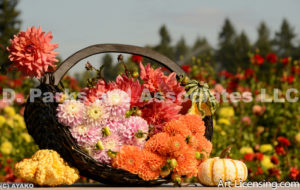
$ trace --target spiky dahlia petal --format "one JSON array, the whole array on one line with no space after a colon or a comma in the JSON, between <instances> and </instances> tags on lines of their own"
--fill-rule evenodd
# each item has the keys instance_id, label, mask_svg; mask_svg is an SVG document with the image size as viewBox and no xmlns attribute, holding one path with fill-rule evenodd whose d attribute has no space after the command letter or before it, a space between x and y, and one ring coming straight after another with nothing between
<instances>
[{"instance_id":1,"label":"spiky dahlia petal","mask_svg":"<svg viewBox=\"0 0 300 190\"><path fill-rule=\"evenodd\" d=\"M130 106L130 98L128 94L124 91L119 89L115 89L110 91L102 95L103 101L104 103L109 109L110 114L114 119L115 120L119 118L123 118L127 110L129 110Z\"/></svg>"},{"instance_id":2,"label":"spiky dahlia petal","mask_svg":"<svg viewBox=\"0 0 300 190\"><path fill-rule=\"evenodd\" d=\"M58 120L60 123L65 125L71 127L77 126L82 124L84 119L85 106L81 102L74 100L67 100L57 106L57 114Z\"/></svg>"},{"instance_id":3,"label":"spiky dahlia petal","mask_svg":"<svg viewBox=\"0 0 300 190\"><path fill-rule=\"evenodd\" d=\"M79 145L85 147L95 147L96 143L100 140L101 135L101 131L98 127L94 126L88 126L80 125L70 129L70 131L72 135L76 140Z\"/></svg>"},{"instance_id":4,"label":"spiky dahlia petal","mask_svg":"<svg viewBox=\"0 0 300 190\"><path fill-rule=\"evenodd\" d=\"M11 45L7 48L10 53L9 58L12 62L11 68L14 68L20 71L27 76L40 78L45 72L50 72L56 68L55 62L59 62L56 58L57 52L52 51L57 48L59 44L53 44L49 42L52 40L52 35L50 32L46 34L39 28L31 27L33 28L28 28L26 32L22 31L18 34L14 36L14 38L10 40Z\"/></svg>"},{"instance_id":5,"label":"spiky dahlia petal","mask_svg":"<svg viewBox=\"0 0 300 190\"><path fill-rule=\"evenodd\" d=\"M87 106L86 107L85 119L87 124L90 125L94 125L100 127L106 122L109 117L109 113L106 106L104 105L102 101L98 100L94 101L96 102L91 103Z\"/></svg>"}]
</instances>

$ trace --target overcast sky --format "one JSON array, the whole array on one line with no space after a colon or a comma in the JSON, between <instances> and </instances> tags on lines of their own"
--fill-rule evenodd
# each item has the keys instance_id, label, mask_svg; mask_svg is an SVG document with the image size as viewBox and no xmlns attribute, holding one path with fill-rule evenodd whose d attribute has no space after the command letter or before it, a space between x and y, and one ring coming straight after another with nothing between
<instances>
[{"instance_id":1,"label":"overcast sky","mask_svg":"<svg viewBox=\"0 0 300 190\"><path fill-rule=\"evenodd\" d=\"M102 0L21 0L18 7L21 11L22 27L23 30L31 26L41 26L44 31L51 31L54 37L53 42L60 44L57 50L64 59L76 51L90 45L98 43L123 43L143 46L147 44L153 45L159 42L158 30L161 25L165 23L170 32L173 42L176 42L181 36L185 37L188 44L192 44L195 40L197 36L205 36L213 46L217 45L218 34L226 17L230 19L239 33L243 29L253 42L256 37L256 29L260 21L264 20L273 32L279 28L283 18L287 18L294 27L297 34L300 34L300 1L296 0L253 0L249 1L235 0L169 0L110 0L106 1ZM300 39L299 35L296 39Z\"/></svg>"}]
</instances>

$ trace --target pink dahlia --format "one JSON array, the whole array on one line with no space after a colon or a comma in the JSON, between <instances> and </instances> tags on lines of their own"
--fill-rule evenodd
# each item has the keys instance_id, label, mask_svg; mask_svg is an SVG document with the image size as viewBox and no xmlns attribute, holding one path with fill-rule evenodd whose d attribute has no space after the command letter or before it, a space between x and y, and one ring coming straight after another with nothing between
<instances>
[{"instance_id":1,"label":"pink dahlia","mask_svg":"<svg viewBox=\"0 0 300 190\"><path fill-rule=\"evenodd\" d=\"M84 104L79 101L73 100L67 100L57 106L57 113L58 121L62 124L71 127L77 126L83 124L84 118L85 108Z\"/></svg>"},{"instance_id":2,"label":"pink dahlia","mask_svg":"<svg viewBox=\"0 0 300 190\"><path fill-rule=\"evenodd\" d=\"M134 143L136 138L140 138L142 139L146 137L148 133L149 128L148 127L148 123L143 118L136 116L132 116L125 120L124 124L125 128L121 129L120 128L120 133L123 138L124 139L126 144L130 144Z\"/></svg>"},{"instance_id":3,"label":"pink dahlia","mask_svg":"<svg viewBox=\"0 0 300 190\"><path fill-rule=\"evenodd\" d=\"M107 152L105 151L97 150L93 150L91 154L91 155L93 158L101 163L107 164L111 164L112 160L112 158L108 156Z\"/></svg>"},{"instance_id":4,"label":"pink dahlia","mask_svg":"<svg viewBox=\"0 0 300 190\"><path fill-rule=\"evenodd\" d=\"M110 151L119 152L120 149L122 145L121 139L120 138L117 134L113 133L111 134L110 135L105 137L105 136L101 138L101 140L103 147L105 151L109 151L110 149Z\"/></svg>"},{"instance_id":5,"label":"pink dahlia","mask_svg":"<svg viewBox=\"0 0 300 190\"><path fill-rule=\"evenodd\" d=\"M32 28L28 28L26 32L22 31L11 40L10 39L11 45L7 48L10 53L9 58L13 63L10 67L15 68L23 74L27 76L40 78L45 72L49 72L56 68L55 62L59 62L56 58L57 52L52 51L57 48L59 44L53 44L49 42L53 39L51 32L48 33L42 32L41 27L37 28L33 27Z\"/></svg>"},{"instance_id":6,"label":"pink dahlia","mask_svg":"<svg viewBox=\"0 0 300 190\"><path fill-rule=\"evenodd\" d=\"M113 90L108 92L102 95L103 101L105 105L106 106L107 106L110 113L110 117L115 120L118 120L118 118L124 118L126 111L130 109L130 98L128 94L125 91L117 89L115 89Z\"/></svg>"},{"instance_id":7,"label":"pink dahlia","mask_svg":"<svg viewBox=\"0 0 300 190\"><path fill-rule=\"evenodd\" d=\"M95 147L96 143L100 140L101 135L101 131L98 127L94 126L90 126L80 125L70 129L70 131L72 135L76 140L78 144L79 145L85 147Z\"/></svg>"},{"instance_id":8,"label":"pink dahlia","mask_svg":"<svg viewBox=\"0 0 300 190\"><path fill-rule=\"evenodd\" d=\"M100 143L101 144L101 148L103 148L103 150L101 150L97 149L92 152L91 156L96 160L102 163L109 164L111 163L112 159L108 156L108 152L110 151L115 152L119 152L122 145L122 142L120 138L117 134L113 133L108 136L104 136L96 143Z\"/></svg>"},{"instance_id":9,"label":"pink dahlia","mask_svg":"<svg viewBox=\"0 0 300 190\"><path fill-rule=\"evenodd\" d=\"M96 102L90 103L87 107L86 105L85 118L85 122L89 125L94 125L100 127L101 127L106 123L108 118L109 118L109 113L107 108L103 103L103 101L99 100L94 101Z\"/></svg>"},{"instance_id":10,"label":"pink dahlia","mask_svg":"<svg viewBox=\"0 0 300 190\"><path fill-rule=\"evenodd\" d=\"M145 88L147 88L150 92L154 93L161 92L165 98L167 93L172 93L177 97L179 94L183 94L185 92L184 87L180 86L180 83L177 81L175 72L170 74L171 75L165 76L164 74L161 70L161 68L154 69L148 64L145 68L141 63L140 66L140 71L141 69L140 75L141 79L145 82L143 84ZM179 106L181 104L180 100L176 97L175 103Z\"/></svg>"},{"instance_id":11,"label":"pink dahlia","mask_svg":"<svg viewBox=\"0 0 300 190\"><path fill-rule=\"evenodd\" d=\"M119 75L116 79L116 81L108 84L108 87L110 90L115 89L119 89L125 91L130 97L130 102L131 106L136 106L141 105L140 98L143 91L143 87L138 80L134 80L133 78L128 78L126 75L122 74L123 75Z\"/></svg>"},{"instance_id":12,"label":"pink dahlia","mask_svg":"<svg viewBox=\"0 0 300 190\"><path fill-rule=\"evenodd\" d=\"M125 117L124 120L113 120L115 121L110 120L106 125L111 131L113 133L117 134L119 136L120 140L123 144L128 144L130 140L132 137L132 132L129 130L127 128L125 124Z\"/></svg>"}]
</instances>

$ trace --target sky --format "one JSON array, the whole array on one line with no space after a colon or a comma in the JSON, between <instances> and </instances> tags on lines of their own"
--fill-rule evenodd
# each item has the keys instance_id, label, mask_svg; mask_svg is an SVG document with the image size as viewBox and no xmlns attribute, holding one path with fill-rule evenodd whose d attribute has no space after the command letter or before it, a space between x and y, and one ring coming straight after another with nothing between
<instances>
[{"instance_id":1,"label":"sky","mask_svg":"<svg viewBox=\"0 0 300 190\"><path fill-rule=\"evenodd\" d=\"M165 24L170 32L173 44L183 36L188 44L192 45L195 40L198 36L207 38L210 43L215 47L217 46L218 34L222 27L225 18L229 18L232 22L238 32L245 31L252 42L256 40L256 29L261 21L265 21L271 30L272 34L279 29L283 18L286 18L294 28L296 33L300 35L300 24L299 20L300 16L300 1L296 0L253 0L249 1L237 0L146 0L49 0L21 0L17 8L21 11L22 31L32 26L41 26L44 31L51 31L54 37L52 41L59 44L58 51L62 59L66 59L70 55L79 50L90 45L102 43L121 43L142 46L159 44L159 38L158 31L161 25ZM300 36L298 36L296 41L300 42Z\"/></svg>"}]
</instances>

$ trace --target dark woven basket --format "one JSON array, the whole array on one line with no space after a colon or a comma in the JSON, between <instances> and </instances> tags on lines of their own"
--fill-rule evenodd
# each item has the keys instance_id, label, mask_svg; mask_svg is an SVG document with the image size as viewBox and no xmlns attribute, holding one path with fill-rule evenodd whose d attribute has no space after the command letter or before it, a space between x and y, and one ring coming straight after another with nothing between
<instances>
[{"instance_id":1,"label":"dark woven basket","mask_svg":"<svg viewBox=\"0 0 300 190\"><path fill-rule=\"evenodd\" d=\"M125 53L134 54L146 57L152 60L156 61L169 69L179 75L185 74L178 65L166 57L149 49L134 46L117 44L100 44L96 45L90 46L77 52L65 60L55 72L51 74L46 74L37 88L42 91L42 96L38 97L35 97L31 94L26 105L24 116L28 131L38 145L40 149L52 149L58 152L66 162L79 170L81 175L102 183L117 186L154 186L169 182L168 179L160 179L148 181L145 181L134 174L132 174L124 170L115 168L101 163L95 160L80 148L71 134L68 128L59 123L56 114L57 103L53 102L48 103L43 101L44 93L49 92L54 93L63 91L57 86L62 78L68 71L72 67L81 60L92 55L111 52L118 53ZM213 127L212 116L207 116L204 118L206 129L205 137L209 140L211 140ZM30 101L31 97L34 101Z\"/></svg>"}]
</instances>

